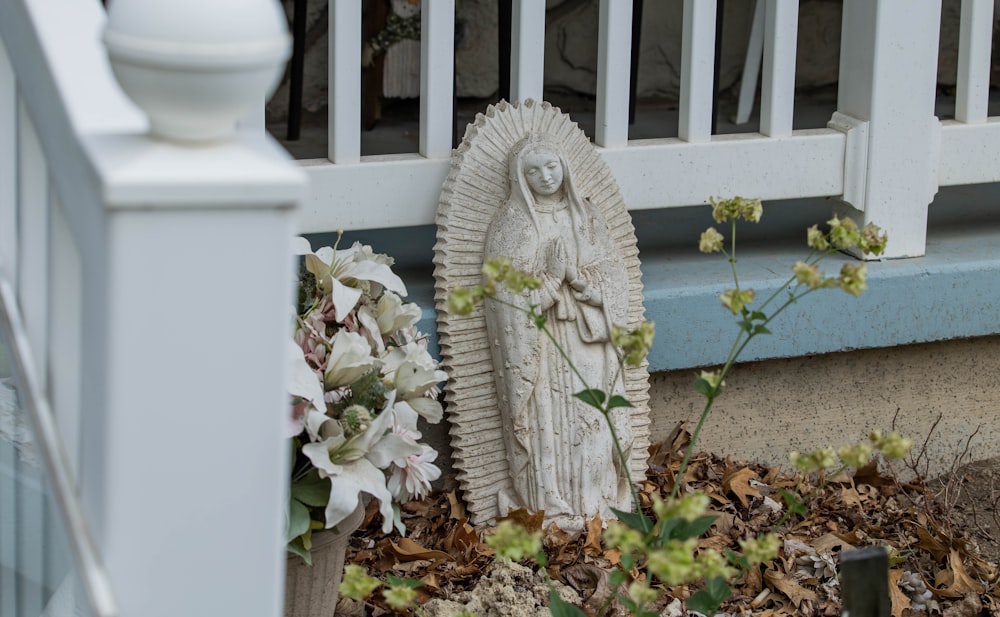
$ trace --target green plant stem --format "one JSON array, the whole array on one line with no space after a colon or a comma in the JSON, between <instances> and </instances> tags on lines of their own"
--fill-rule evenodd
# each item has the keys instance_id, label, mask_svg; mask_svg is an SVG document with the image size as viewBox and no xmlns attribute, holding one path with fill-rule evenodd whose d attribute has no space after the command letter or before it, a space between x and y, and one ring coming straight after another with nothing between
<instances>
[{"instance_id":1,"label":"green plant stem","mask_svg":"<svg viewBox=\"0 0 1000 617\"><path fill-rule=\"evenodd\" d=\"M689 464L702 429L712 408L714 401L720 393L721 385L735 362L746 347L757 334L752 332L748 333L741 330L734 341L723 367L720 371L719 384L709 395L705 406L700 416L682 460L670 494L670 498L676 498L685 472ZM799 295L793 295L760 324L766 327L775 318L791 305L815 290L816 289L807 289ZM778 288L760 307L764 308L770 302L776 298L779 293L787 288L795 280L792 276L784 285Z\"/></svg>"}]
</instances>

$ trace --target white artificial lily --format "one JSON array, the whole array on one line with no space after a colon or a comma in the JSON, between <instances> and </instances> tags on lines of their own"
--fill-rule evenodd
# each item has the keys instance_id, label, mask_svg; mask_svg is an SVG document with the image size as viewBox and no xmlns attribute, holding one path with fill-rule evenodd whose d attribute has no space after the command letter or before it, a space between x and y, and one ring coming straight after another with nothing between
<instances>
[{"instance_id":1,"label":"white artificial lily","mask_svg":"<svg viewBox=\"0 0 1000 617\"><path fill-rule=\"evenodd\" d=\"M325 408L323 386L319 378L309 365L300 346L290 339L288 343L289 380L288 393L305 401L309 404L300 416L292 418L288 430L288 437L296 436L304 429L310 416L316 414L322 415Z\"/></svg>"},{"instance_id":2,"label":"white artificial lily","mask_svg":"<svg viewBox=\"0 0 1000 617\"><path fill-rule=\"evenodd\" d=\"M383 373L388 375L391 371L394 376L394 382L400 396L405 399L425 394L431 387L447 379L447 374L443 371L437 369L437 365L424 346L415 341L410 341L404 345L396 348L383 359Z\"/></svg>"},{"instance_id":3,"label":"white artificial lily","mask_svg":"<svg viewBox=\"0 0 1000 617\"><path fill-rule=\"evenodd\" d=\"M421 453L421 447L391 432L394 414L388 409L378 415L364 433L349 438L345 437L338 423L327 423L323 428L332 433L320 442L305 444L302 449L322 478L329 478L331 482L331 492L325 512L326 528L332 527L352 513L358 504L360 492L365 492L380 500L380 512L383 517L383 532L390 532L393 522L392 497L386 487L385 473L380 470L388 466L393 460Z\"/></svg>"},{"instance_id":4,"label":"white artificial lily","mask_svg":"<svg viewBox=\"0 0 1000 617\"><path fill-rule=\"evenodd\" d=\"M342 330L334 334L324 379L327 388L338 388L350 385L379 365L378 359L372 356L371 348L366 339L357 333Z\"/></svg>"},{"instance_id":5,"label":"white artificial lily","mask_svg":"<svg viewBox=\"0 0 1000 617\"><path fill-rule=\"evenodd\" d=\"M404 304L400 296L390 291L386 291L379 299L376 309L378 327L380 332L394 332L408 328L416 323L421 317L420 307L414 303L408 303Z\"/></svg>"},{"instance_id":6,"label":"white artificial lily","mask_svg":"<svg viewBox=\"0 0 1000 617\"><path fill-rule=\"evenodd\" d=\"M303 238L297 238L294 245L296 254L305 256L306 269L315 276L320 290L331 295L335 309L335 318L340 322L353 310L362 296L363 290L346 284L353 281L367 281L376 283L403 296L407 295L405 284L390 268L389 264L378 261L369 247L356 243L348 249L336 250L330 247L323 247L314 253L308 241Z\"/></svg>"}]
</instances>

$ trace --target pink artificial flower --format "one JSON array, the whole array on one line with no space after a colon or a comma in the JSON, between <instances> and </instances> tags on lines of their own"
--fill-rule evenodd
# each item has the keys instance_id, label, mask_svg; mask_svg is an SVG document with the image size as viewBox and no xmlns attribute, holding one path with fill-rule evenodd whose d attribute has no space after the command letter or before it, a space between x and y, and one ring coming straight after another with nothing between
<instances>
[{"instance_id":1,"label":"pink artificial flower","mask_svg":"<svg viewBox=\"0 0 1000 617\"><path fill-rule=\"evenodd\" d=\"M427 445L421 445L421 454L411 454L401 459L395 459L390 467L391 473L388 484L388 489L395 499L402 502L415 498L420 499L429 494L432 482L440 477L442 471L433 462L437 456L437 452L431 447Z\"/></svg>"}]
</instances>

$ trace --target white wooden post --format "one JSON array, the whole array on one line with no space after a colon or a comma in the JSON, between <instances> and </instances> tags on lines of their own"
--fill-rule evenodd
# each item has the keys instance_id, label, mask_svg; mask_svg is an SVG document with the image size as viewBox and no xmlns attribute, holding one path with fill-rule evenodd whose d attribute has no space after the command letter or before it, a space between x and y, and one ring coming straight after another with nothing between
<instances>
[{"instance_id":1,"label":"white wooden post","mask_svg":"<svg viewBox=\"0 0 1000 617\"><path fill-rule=\"evenodd\" d=\"M940 124L934 115L938 38L942 0L845 0L844 4L838 101L838 113L867 124L867 165L863 166L864 179L845 177L845 185L864 186L851 206L862 211L865 222L875 222L888 232L890 240L885 257L912 257L924 254L928 206L937 190ZM849 159L845 165L845 174L855 173Z\"/></svg>"},{"instance_id":2,"label":"white wooden post","mask_svg":"<svg viewBox=\"0 0 1000 617\"><path fill-rule=\"evenodd\" d=\"M629 92L631 52L632 0L600 0L598 43L596 118L595 141L597 145L609 148L624 147L628 141Z\"/></svg>"},{"instance_id":3,"label":"white wooden post","mask_svg":"<svg viewBox=\"0 0 1000 617\"><path fill-rule=\"evenodd\" d=\"M293 232L292 208L304 188L299 174L270 143L242 134L235 143L182 147L137 136L128 140L96 138L89 140L107 210L105 280L93 282L104 305L104 318L93 315L106 335L102 348L85 348L89 357L104 363L103 407L87 410L102 439L84 441L83 483L91 497L89 509L96 539L124 615L167 616L206 615L280 616L283 583L285 495L287 480L285 359L293 276L290 248ZM114 162L127 159L132 163L124 168Z\"/></svg>"},{"instance_id":4,"label":"white wooden post","mask_svg":"<svg viewBox=\"0 0 1000 617\"><path fill-rule=\"evenodd\" d=\"M434 0L423 5L421 17L420 121L419 150L422 155L429 158L449 158L452 148L454 89L454 26L455 0Z\"/></svg>"},{"instance_id":5,"label":"white wooden post","mask_svg":"<svg viewBox=\"0 0 1000 617\"><path fill-rule=\"evenodd\" d=\"M683 8L682 56L679 120L679 138L685 141L697 143L710 141L711 137L713 92L714 82L716 7L715 1L695 0L685 0Z\"/></svg>"},{"instance_id":6,"label":"white wooden post","mask_svg":"<svg viewBox=\"0 0 1000 617\"><path fill-rule=\"evenodd\" d=\"M545 3L537 0L513 0L512 7L511 63L510 96L512 101L519 101L531 98L539 101L543 99L545 12Z\"/></svg>"}]
</instances>

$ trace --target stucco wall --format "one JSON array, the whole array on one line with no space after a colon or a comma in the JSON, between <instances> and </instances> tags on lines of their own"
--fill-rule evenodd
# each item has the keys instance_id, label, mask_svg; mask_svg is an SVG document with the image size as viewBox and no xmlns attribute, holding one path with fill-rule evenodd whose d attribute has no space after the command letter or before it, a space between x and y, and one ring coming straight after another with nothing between
<instances>
[{"instance_id":1,"label":"stucco wall","mask_svg":"<svg viewBox=\"0 0 1000 617\"><path fill-rule=\"evenodd\" d=\"M891 428L895 416L896 429L921 445L939 416L940 420L927 445L928 477L947 472L976 428L980 427L969 452L975 460L996 456L1000 435L1000 387L996 387L1000 369L1000 336L996 336L890 348L856 351L743 364L736 367L703 430L699 449L732 456L734 460L754 460L772 464L787 464L788 451L803 451L826 446L839 446L866 438L870 430ZM692 431L705 400L693 390L694 371L684 370L654 374L651 381L652 443L666 438L680 420ZM450 471L445 423L423 430L428 442L442 452L439 461Z\"/></svg>"},{"instance_id":2,"label":"stucco wall","mask_svg":"<svg viewBox=\"0 0 1000 617\"><path fill-rule=\"evenodd\" d=\"M935 420L941 418L926 448L932 476L947 471L971 434L979 427L970 452L976 460L996 456L1000 435L1000 388L996 387L1000 369L1000 336L943 342L757 362L736 367L705 426L701 442L703 449L743 459L785 464L789 450L805 451L825 446L839 446L865 438L870 430L891 428L895 416L896 430L920 443L930 432ZM692 389L693 371L654 374L651 386L654 438L666 436L681 419L692 431L705 401Z\"/></svg>"}]
</instances>

